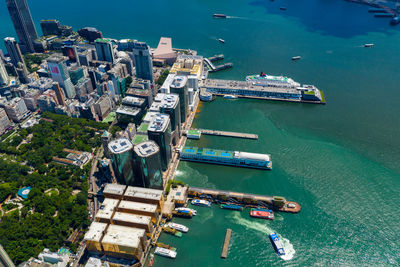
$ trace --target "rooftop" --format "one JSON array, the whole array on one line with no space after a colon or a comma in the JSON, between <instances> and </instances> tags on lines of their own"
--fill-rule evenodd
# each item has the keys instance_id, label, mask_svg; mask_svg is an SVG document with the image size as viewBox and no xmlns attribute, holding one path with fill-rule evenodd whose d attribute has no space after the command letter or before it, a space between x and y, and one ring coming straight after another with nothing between
<instances>
[{"instance_id":1,"label":"rooftop","mask_svg":"<svg viewBox=\"0 0 400 267\"><path fill-rule=\"evenodd\" d=\"M165 94L165 96L162 101L160 107L163 108L167 108L167 109L171 108L175 108L177 105L179 101L179 96L176 94Z\"/></svg>"},{"instance_id":2,"label":"rooftop","mask_svg":"<svg viewBox=\"0 0 400 267\"><path fill-rule=\"evenodd\" d=\"M145 211L143 212L155 213L157 210L157 206L155 205L144 203L129 201L122 200L119 205L118 208L130 210Z\"/></svg>"},{"instance_id":3,"label":"rooftop","mask_svg":"<svg viewBox=\"0 0 400 267\"><path fill-rule=\"evenodd\" d=\"M142 157L147 157L159 152L159 148L157 144L153 141L149 140L136 145L135 144L134 150L136 153L138 155Z\"/></svg>"},{"instance_id":4,"label":"rooftop","mask_svg":"<svg viewBox=\"0 0 400 267\"><path fill-rule=\"evenodd\" d=\"M140 107L144 104L145 100L142 98L135 97L131 96L127 96L122 99L122 104L124 105Z\"/></svg>"},{"instance_id":5,"label":"rooftop","mask_svg":"<svg viewBox=\"0 0 400 267\"><path fill-rule=\"evenodd\" d=\"M106 198L100 206L100 207L95 217L101 219L111 219L112 215L116 208L119 200L115 199Z\"/></svg>"},{"instance_id":6,"label":"rooftop","mask_svg":"<svg viewBox=\"0 0 400 267\"><path fill-rule=\"evenodd\" d=\"M143 198L148 199L155 200L159 200L162 198L163 192L162 190L153 189L147 188L136 187L128 186L128 187L124 195L124 196L133 197Z\"/></svg>"},{"instance_id":7,"label":"rooftop","mask_svg":"<svg viewBox=\"0 0 400 267\"><path fill-rule=\"evenodd\" d=\"M147 133L149 127L149 123L145 122L141 123L137 130L137 132L148 134Z\"/></svg>"},{"instance_id":8,"label":"rooftop","mask_svg":"<svg viewBox=\"0 0 400 267\"><path fill-rule=\"evenodd\" d=\"M117 195L123 195L124 191L125 191L126 185L114 184L108 183L110 184L106 184L104 188L103 193L105 193Z\"/></svg>"},{"instance_id":9,"label":"rooftop","mask_svg":"<svg viewBox=\"0 0 400 267\"><path fill-rule=\"evenodd\" d=\"M118 139L112 140L108 145L109 150L113 153L116 154L124 153L124 152L128 151L133 148L133 146L131 142L126 138L120 138Z\"/></svg>"},{"instance_id":10,"label":"rooftop","mask_svg":"<svg viewBox=\"0 0 400 267\"><path fill-rule=\"evenodd\" d=\"M116 113L128 115L132 116L136 116L139 112L140 114L141 109L136 107L121 106L117 109Z\"/></svg>"},{"instance_id":11,"label":"rooftop","mask_svg":"<svg viewBox=\"0 0 400 267\"><path fill-rule=\"evenodd\" d=\"M135 146L136 145L148 140L148 137L146 133L146 135L142 134L136 134L133 139L132 142Z\"/></svg>"},{"instance_id":12,"label":"rooftop","mask_svg":"<svg viewBox=\"0 0 400 267\"><path fill-rule=\"evenodd\" d=\"M270 161L270 155L266 154L254 153L235 151L220 150L216 149L203 148L191 147L186 146L182 148L182 152L180 153L193 154L199 154L210 157L227 158L231 158L231 159L235 158L251 160L264 161Z\"/></svg>"},{"instance_id":13,"label":"rooftop","mask_svg":"<svg viewBox=\"0 0 400 267\"><path fill-rule=\"evenodd\" d=\"M159 114L159 112L150 111L149 110L143 118L143 122L149 123L154 119L157 114Z\"/></svg>"},{"instance_id":14,"label":"rooftop","mask_svg":"<svg viewBox=\"0 0 400 267\"><path fill-rule=\"evenodd\" d=\"M112 39L106 38L99 38L94 41L97 43L111 43L112 41ZM94 27L93 29L95 29Z\"/></svg>"},{"instance_id":15,"label":"rooftop","mask_svg":"<svg viewBox=\"0 0 400 267\"><path fill-rule=\"evenodd\" d=\"M107 226L107 224L98 222L92 222L88 230L85 235L84 240L100 242L100 240L103 235L103 233Z\"/></svg>"},{"instance_id":16,"label":"rooftop","mask_svg":"<svg viewBox=\"0 0 400 267\"><path fill-rule=\"evenodd\" d=\"M112 244L133 248L138 248L140 243L140 239L145 236L145 230L141 229L134 228L116 225L109 225L107 232L104 236L102 242L103 243Z\"/></svg>"},{"instance_id":17,"label":"rooftop","mask_svg":"<svg viewBox=\"0 0 400 267\"><path fill-rule=\"evenodd\" d=\"M120 212L116 212L113 218L113 220L117 221L121 221L133 223L138 224L149 225L151 221L151 217L149 216L140 215L128 213Z\"/></svg>"},{"instance_id":18,"label":"rooftop","mask_svg":"<svg viewBox=\"0 0 400 267\"><path fill-rule=\"evenodd\" d=\"M150 127L149 125L148 131L153 132L165 132L170 122L170 120L169 115L165 114L157 113L154 118L150 123Z\"/></svg>"},{"instance_id":19,"label":"rooftop","mask_svg":"<svg viewBox=\"0 0 400 267\"><path fill-rule=\"evenodd\" d=\"M182 76L180 75L178 76L179 75L175 76L173 81L172 82L170 86L176 88L180 88L184 87L187 83L187 79L188 80L187 76Z\"/></svg>"}]
</instances>

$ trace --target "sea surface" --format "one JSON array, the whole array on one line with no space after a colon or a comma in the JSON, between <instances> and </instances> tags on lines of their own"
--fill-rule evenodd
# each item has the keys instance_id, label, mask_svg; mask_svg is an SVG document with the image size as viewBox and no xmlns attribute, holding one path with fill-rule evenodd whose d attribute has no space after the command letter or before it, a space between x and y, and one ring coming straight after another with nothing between
<instances>
[{"instance_id":1,"label":"sea surface","mask_svg":"<svg viewBox=\"0 0 400 267\"><path fill-rule=\"evenodd\" d=\"M73 26L75 30L85 26L93 26L102 30L105 37L138 39L155 47L162 36L172 38L174 47L196 49L200 55L209 56L221 53L225 54L225 62L232 62L235 68L210 76L214 78L244 79L246 75L264 72L277 75L286 75L301 83L313 84L325 92L327 105L316 105L243 99L233 100L218 98L213 103L201 103L194 127L253 133L260 135L258 141L204 136L198 141L189 141L188 145L271 154L274 170L267 171L182 162L175 178L194 186L268 195L278 195L300 203L303 210L298 214L278 213L274 222L250 218L248 209L242 212L223 210L217 207L197 209L199 214L191 220L175 219L191 228L182 238L162 235L161 241L177 247L178 255L174 261L156 256L155 266L398 266L400 262L400 78L400 27L390 27L388 19L377 19L367 12L368 8L342 1L318 0L301 1L285 0L266 1L256 0L173 0L167 1L155 0L143 1L71 0L67 1L31 0L29 4L35 22L38 26L41 19L58 19L64 24ZM282 237L290 256L283 260L275 254L268 239L268 234L275 231ZM0 37L15 35L4 1L0 1ZM223 260L220 256L226 228L233 230L228 258ZM231 17L227 19L212 19L212 13L225 13ZM363 48L364 43L375 43L374 48ZM302 56L300 61L292 62L291 56ZM224 39L226 44L218 43L218 38ZM279 10L283 5L287 11Z\"/></svg>"}]
</instances>

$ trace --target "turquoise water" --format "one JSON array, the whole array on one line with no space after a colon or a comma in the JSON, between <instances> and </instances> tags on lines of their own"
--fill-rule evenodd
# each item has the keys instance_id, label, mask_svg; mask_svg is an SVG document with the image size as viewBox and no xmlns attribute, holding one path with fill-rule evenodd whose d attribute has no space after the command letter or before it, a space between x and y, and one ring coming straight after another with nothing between
<instances>
[{"instance_id":1,"label":"turquoise water","mask_svg":"<svg viewBox=\"0 0 400 267\"><path fill-rule=\"evenodd\" d=\"M211 76L219 78L243 79L247 75L263 71L270 74L284 74L302 83L314 84L325 92L327 100L326 106L251 100L234 100L218 99L211 103L203 103L194 126L204 128L256 133L261 137L257 141L203 136L200 141L189 141L190 145L272 154L274 170L264 171L182 162L176 177L194 186L198 186L271 195L280 195L300 203L304 209L298 214L278 214L276 221L266 221L249 218L248 211L239 212L210 208L198 208L198 215L191 220L176 219L192 229L180 239L163 234L161 241L177 247L179 256L174 260L156 257L155 266L259 266L282 265L296 266L325 265L343 266L400 265L399 235L400 162L400 120L399 89L400 35L398 27L389 27L387 19L374 19L364 7L340 1L313 0L296 2L287 0L266 1L212 0L196 1L134 1L122 0L113 6L107 0L89 1L60 1L38 0L29 2L36 23L45 18L56 18L75 29L86 26L97 26L107 37L136 39L146 41L152 46L156 46L160 36L172 37L174 47L191 48L206 56L223 53L227 62L234 62L234 69ZM285 261L274 254L267 236L270 231L277 231L294 254L291 260ZM13 30L4 2L0 2L0 36L14 35ZM234 230L228 258L223 261L220 257L225 231L228 227ZM212 13L225 13L233 17L225 20L211 19ZM365 43L374 43L375 47L368 49L361 47ZM302 56L301 61L291 62L291 56ZM280 6L286 6L288 11L279 11ZM218 42L218 37L227 42L223 45Z\"/></svg>"}]
</instances>

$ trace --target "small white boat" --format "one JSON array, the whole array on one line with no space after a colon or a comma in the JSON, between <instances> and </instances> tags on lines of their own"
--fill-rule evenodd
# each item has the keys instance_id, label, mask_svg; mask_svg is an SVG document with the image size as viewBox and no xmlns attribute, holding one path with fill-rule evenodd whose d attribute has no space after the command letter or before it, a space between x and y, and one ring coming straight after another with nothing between
<instances>
[{"instance_id":1,"label":"small white boat","mask_svg":"<svg viewBox=\"0 0 400 267\"><path fill-rule=\"evenodd\" d=\"M226 41L220 38L217 40L222 43L226 43L224 42Z\"/></svg>"},{"instance_id":2,"label":"small white boat","mask_svg":"<svg viewBox=\"0 0 400 267\"><path fill-rule=\"evenodd\" d=\"M197 199L193 199L191 202L192 205L200 206L209 207L211 206L211 202L207 201L208 200Z\"/></svg>"},{"instance_id":3,"label":"small white boat","mask_svg":"<svg viewBox=\"0 0 400 267\"><path fill-rule=\"evenodd\" d=\"M187 233L189 230L189 228L184 225L171 222L170 222L166 224L166 226L177 230L182 232Z\"/></svg>"},{"instance_id":4,"label":"small white boat","mask_svg":"<svg viewBox=\"0 0 400 267\"><path fill-rule=\"evenodd\" d=\"M296 56L292 57L292 60L295 60L293 61L301 59L301 56Z\"/></svg>"},{"instance_id":5,"label":"small white boat","mask_svg":"<svg viewBox=\"0 0 400 267\"><path fill-rule=\"evenodd\" d=\"M170 258L176 258L177 252L172 250L160 247L157 247L155 250L154 254Z\"/></svg>"},{"instance_id":6,"label":"small white boat","mask_svg":"<svg viewBox=\"0 0 400 267\"><path fill-rule=\"evenodd\" d=\"M237 99L238 97L234 95L224 95L224 98L229 99Z\"/></svg>"},{"instance_id":7,"label":"small white boat","mask_svg":"<svg viewBox=\"0 0 400 267\"><path fill-rule=\"evenodd\" d=\"M175 208L175 211L185 211L189 212L190 211L193 216L196 216L197 214L197 210L188 208L181 207L179 208Z\"/></svg>"},{"instance_id":8,"label":"small white boat","mask_svg":"<svg viewBox=\"0 0 400 267\"><path fill-rule=\"evenodd\" d=\"M368 43L363 45L365 46L363 47L372 47L375 45L372 43Z\"/></svg>"}]
</instances>

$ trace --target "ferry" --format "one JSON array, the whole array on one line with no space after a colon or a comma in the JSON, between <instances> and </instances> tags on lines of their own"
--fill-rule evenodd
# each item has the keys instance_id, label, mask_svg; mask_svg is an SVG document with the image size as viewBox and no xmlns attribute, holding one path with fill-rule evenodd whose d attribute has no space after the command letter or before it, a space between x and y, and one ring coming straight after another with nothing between
<instances>
[{"instance_id":1,"label":"ferry","mask_svg":"<svg viewBox=\"0 0 400 267\"><path fill-rule=\"evenodd\" d=\"M193 199L191 202L192 205L200 206L209 207L211 206L211 202L207 201L208 200L197 199Z\"/></svg>"},{"instance_id":2,"label":"ferry","mask_svg":"<svg viewBox=\"0 0 400 267\"><path fill-rule=\"evenodd\" d=\"M178 237L182 237L182 233L179 231L177 231L177 230L166 225L163 227L163 231L166 233L170 233L168 234L174 235Z\"/></svg>"},{"instance_id":3,"label":"ferry","mask_svg":"<svg viewBox=\"0 0 400 267\"><path fill-rule=\"evenodd\" d=\"M252 75L246 76L246 81L251 83L254 85L258 85L266 87L280 87L293 88L297 88L301 86L301 84L297 82L296 82L291 78L284 76L279 76L269 75L263 72L262 72L258 75Z\"/></svg>"},{"instance_id":4,"label":"ferry","mask_svg":"<svg viewBox=\"0 0 400 267\"><path fill-rule=\"evenodd\" d=\"M226 203L227 204L222 204L219 206L223 209L227 209L236 210L242 211L243 210L243 206L234 204Z\"/></svg>"},{"instance_id":5,"label":"ferry","mask_svg":"<svg viewBox=\"0 0 400 267\"><path fill-rule=\"evenodd\" d=\"M269 236L271 243L274 249L278 255L278 256L282 256L286 254L284 248L284 247L281 241L277 235L276 233L271 233Z\"/></svg>"},{"instance_id":6,"label":"ferry","mask_svg":"<svg viewBox=\"0 0 400 267\"><path fill-rule=\"evenodd\" d=\"M368 47L372 47L375 45L372 43L366 43L368 44L364 44L364 47L370 48Z\"/></svg>"},{"instance_id":7,"label":"ferry","mask_svg":"<svg viewBox=\"0 0 400 267\"><path fill-rule=\"evenodd\" d=\"M173 216L185 218L192 218L193 214L189 211L186 210L178 211L175 210L172 212Z\"/></svg>"},{"instance_id":8,"label":"ferry","mask_svg":"<svg viewBox=\"0 0 400 267\"><path fill-rule=\"evenodd\" d=\"M224 42L226 41L220 38L217 40L222 43L226 43Z\"/></svg>"},{"instance_id":9,"label":"ferry","mask_svg":"<svg viewBox=\"0 0 400 267\"><path fill-rule=\"evenodd\" d=\"M165 225L169 227L185 233L187 233L189 230L189 228L181 224L179 224L170 222Z\"/></svg>"},{"instance_id":10,"label":"ferry","mask_svg":"<svg viewBox=\"0 0 400 267\"><path fill-rule=\"evenodd\" d=\"M274 215L272 211L273 210L270 210L262 208L251 208L250 212L250 216L252 217L266 219L270 220L274 220Z\"/></svg>"},{"instance_id":11,"label":"ferry","mask_svg":"<svg viewBox=\"0 0 400 267\"><path fill-rule=\"evenodd\" d=\"M295 61L301 59L301 56L296 56L292 57L292 60Z\"/></svg>"},{"instance_id":12,"label":"ferry","mask_svg":"<svg viewBox=\"0 0 400 267\"><path fill-rule=\"evenodd\" d=\"M175 211L182 212L182 211L191 212L192 215L195 216L197 215L197 210L188 208L181 207L179 208L175 208Z\"/></svg>"},{"instance_id":13,"label":"ferry","mask_svg":"<svg viewBox=\"0 0 400 267\"><path fill-rule=\"evenodd\" d=\"M158 247L156 248L154 253L157 255L164 256L164 257L173 258L173 259L176 258L177 252L164 248Z\"/></svg>"},{"instance_id":14,"label":"ferry","mask_svg":"<svg viewBox=\"0 0 400 267\"><path fill-rule=\"evenodd\" d=\"M223 14L213 14L213 17L216 18L227 18L227 15Z\"/></svg>"},{"instance_id":15,"label":"ferry","mask_svg":"<svg viewBox=\"0 0 400 267\"><path fill-rule=\"evenodd\" d=\"M153 266L154 260L154 254L151 253L150 256L148 266L151 267Z\"/></svg>"},{"instance_id":16,"label":"ferry","mask_svg":"<svg viewBox=\"0 0 400 267\"><path fill-rule=\"evenodd\" d=\"M239 97L232 95L224 95L224 98L229 99L236 99Z\"/></svg>"}]
</instances>

